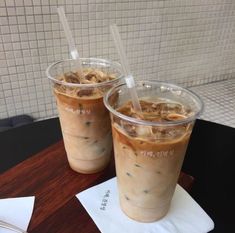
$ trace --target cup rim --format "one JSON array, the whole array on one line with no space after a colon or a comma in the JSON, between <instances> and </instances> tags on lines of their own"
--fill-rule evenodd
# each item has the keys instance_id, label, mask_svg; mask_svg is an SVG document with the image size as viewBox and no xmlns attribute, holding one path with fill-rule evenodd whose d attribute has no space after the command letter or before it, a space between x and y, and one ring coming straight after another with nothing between
<instances>
[{"instance_id":1,"label":"cup rim","mask_svg":"<svg viewBox=\"0 0 235 233\"><path fill-rule=\"evenodd\" d=\"M81 58L80 57L81 61L93 62L98 64L99 62L100 64L103 63L109 64L112 66L120 72L120 76L112 80L107 81L99 83L89 84L67 83L69 82L67 82L61 81L57 79L50 75L50 69L55 66L61 63L66 62L72 61L75 60L70 58L68 59L64 59L54 62L47 67L46 72L47 77L52 81L58 84L70 87L74 87L87 88L101 87L105 85L112 84L119 80L123 78L124 76L122 73L122 69L120 63L104 59L100 58L95 58L91 57L89 58Z\"/></svg>"},{"instance_id":2,"label":"cup rim","mask_svg":"<svg viewBox=\"0 0 235 233\"><path fill-rule=\"evenodd\" d=\"M145 84L154 84L165 85L168 87L172 88L176 88L179 90L184 91L192 96L198 104L199 108L197 112L193 115L187 118L173 121L159 122L153 122L139 119L127 116L113 109L109 103L108 99L110 96L114 91L122 86L127 85L124 83L122 83L111 88L105 95L103 99L104 103L104 104L109 111L116 116L117 116L122 119L136 124L148 126L171 126L185 124L191 122L192 122L198 118L202 113L204 109L204 104L202 100L196 93L192 91L174 84L153 80L145 80L147 81L141 80L143 81L136 81L136 84L144 85Z\"/></svg>"}]
</instances>

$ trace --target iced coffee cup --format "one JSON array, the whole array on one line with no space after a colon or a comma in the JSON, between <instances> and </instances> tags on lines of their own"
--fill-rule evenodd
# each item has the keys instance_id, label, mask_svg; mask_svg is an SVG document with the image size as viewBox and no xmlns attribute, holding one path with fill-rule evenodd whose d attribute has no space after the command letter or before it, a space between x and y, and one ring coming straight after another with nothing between
<instances>
[{"instance_id":1,"label":"iced coffee cup","mask_svg":"<svg viewBox=\"0 0 235 233\"><path fill-rule=\"evenodd\" d=\"M48 77L53 83L53 91L55 96L58 109L60 123L66 152L69 164L72 169L77 172L87 174L98 172L105 168L110 160L112 145L112 141L111 128L109 114L103 103L103 95L112 87L120 81L121 75L119 64L110 62L106 60L93 58L81 58L82 67L82 71L77 69L77 65L76 60L69 59L57 62L49 66L46 72Z\"/></svg>"},{"instance_id":2,"label":"iced coffee cup","mask_svg":"<svg viewBox=\"0 0 235 233\"><path fill-rule=\"evenodd\" d=\"M190 91L175 85L165 83L150 81L142 81L136 83L136 88L142 110L141 112L136 112L133 108L132 104L126 84L120 84L108 91L103 101L110 112L111 117L114 148L115 161L120 203L121 208L126 215L135 220L142 222L152 222L160 219L166 215L169 209L172 197L173 196L188 144L195 120L201 113L203 105L199 97Z\"/></svg>"}]
</instances>

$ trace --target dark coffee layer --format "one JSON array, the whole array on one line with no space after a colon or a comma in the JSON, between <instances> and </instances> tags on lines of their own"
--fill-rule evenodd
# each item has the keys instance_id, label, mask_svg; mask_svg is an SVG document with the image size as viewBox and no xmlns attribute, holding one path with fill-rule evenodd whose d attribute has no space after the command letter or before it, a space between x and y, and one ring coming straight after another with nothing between
<instances>
[{"instance_id":1,"label":"dark coffee layer","mask_svg":"<svg viewBox=\"0 0 235 233\"><path fill-rule=\"evenodd\" d=\"M180 120L186 118L190 113L190 109L189 109L178 103L172 102L167 102L163 99L159 99L153 102L151 101L140 100L140 104L142 109L142 112L136 112L133 108L132 104L130 101L121 107L117 109L117 111L125 115L135 118L148 121L155 122L163 122Z\"/></svg>"},{"instance_id":2,"label":"dark coffee layer","mask_svg":"<svg viewBox=\"0 0 235 233\"><path fill-rule=\"evenodd\" d=\"M122 133L128 135L126 136L135 138L136 143L140 144L140 146L146 142L162 142L181 138L186 134L191 132L193 124L189 123L170 125L166 125L167 122L175 122L179 120L187 118L191 113L189 109L186 108L180 104L168 101L164 102L160 98L157 102L152 102L141 100L140 103L142 108L142 112L135 112L130 101L121 107L116 110L126 116L138 119L144 120L149 122L153 122L162 123L162 125L156 126L142 125L128 121L124 120L120 120L118 117L114 117L115 127L119 129Z\"/></svg>"},{"instance_id":3,"label":"dark coffee layer","mask_svg":"<svg viewBox=\"0 0 235 233\"><path fill-rule=\"evenodd\" d=\"M89 99L97 98L103 96L104 92L110 88L112 86L106 85L103 86L105 87L96 87L98 88L90 87L81 87L71 86L68 84L93 84L102 83L113 80L115 79L115 75L109 73L98 69L88 68L84 69L83 68L83 72L71 72L73 71L63 74L62 76L58 77L58 80L63 82L66 84L60 84L56 83L54 87L57 93L58 92L67 95L71 97L80 98L91 98Z\"/></svg>"}]
</instances>

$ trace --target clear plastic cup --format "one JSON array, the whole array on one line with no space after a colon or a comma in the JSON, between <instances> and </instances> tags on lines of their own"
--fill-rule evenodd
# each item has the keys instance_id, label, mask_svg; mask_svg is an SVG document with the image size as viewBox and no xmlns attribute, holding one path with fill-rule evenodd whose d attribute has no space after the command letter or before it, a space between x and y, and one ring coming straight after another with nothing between
<instances>
[{"instance_id":1,"label":"clear plastic cup","mask_svg":"<svg viewBox=\"0 0 235 233\"><path fill-rule=\"evenodd\" d=\"M46 74L53 84L53 89L57 104L60 122L65 148L70 166L76 172L87 174L98 172L105 168L110 159L112 148L112 141L111 128L109 114L103 103L103 94L120 81L122 77L120 65L103 59L91 58L80 58L83 68L93 68L114 74L116 78L112 80L93 84L86 84L70 83L60 80L61 75L70 72L77 72L77 64L75 60L71 59L64 60L51 64L47 69Z\"/></svg>"},{"instance_id":2,"label":"clear plastic cup","mask_svg":"<svg viewBox=\"0 0 235 233\"><path fill-rule=\"evenodd\" d=\"M121 208L126 215L135 220L143 222L153 222L165 216L169 209L172 197L173 196L184 158L187 147L195 120L201 113L203 108L203 104L201 100L197 95L190 91L175 85L161 82L149 81L136 82L136 88L141 104L143 112L136 115L142 114L150 106L161 113L160 119L156 121L151 120L151 112L147 113L150 118L145 120L124 114L125 106L127 107L131 102L128 90L125 84L121 84L114 87L108 91L104 98L105 105L110 112L111 118L114 148L115 162L119 193L119 197ZM165 121L161 120L164 115ZM145 105L141 102L145 100ZM146 101L151 104L147 105Z\"/></svg>"}]
</instances>

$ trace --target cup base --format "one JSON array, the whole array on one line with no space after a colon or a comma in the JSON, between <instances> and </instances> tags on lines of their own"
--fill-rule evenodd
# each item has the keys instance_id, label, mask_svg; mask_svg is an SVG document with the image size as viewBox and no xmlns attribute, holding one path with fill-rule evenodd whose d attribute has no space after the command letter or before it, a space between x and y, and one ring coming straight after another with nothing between
<instances>
[{"instance_id":1,"label":"cup base","mask_svg":"<svg viewBox=\"0 0 235 233\"><path fill-rule=\"evenodd\" d=\"M76 160L72 158L68 158L68 163L69 161L70 168L76 172L83 174L92 174L97 173L105 169L108 165L110 161L110 156L104 156L100 158L93 160Z\"/></svg>"},{"instance_id":2,"label":"cup base","mask_svg":"<svg viewBox=\"0 0 235 233\"><path fill-rule=\"evenodd\" d=\"M133 204L127 203L130 201L121 201L120 199L120 205L123 212L130 218L136 221L146 223L154 222L159 220L163 218L168 212L170 205L170 204L166 206L166 205L158 207L159 208L144 208L132 205Z\"/></svg>"}]
</instances>

